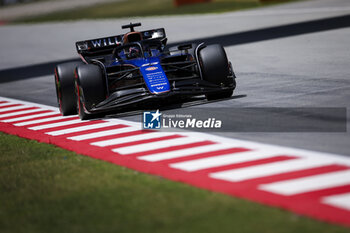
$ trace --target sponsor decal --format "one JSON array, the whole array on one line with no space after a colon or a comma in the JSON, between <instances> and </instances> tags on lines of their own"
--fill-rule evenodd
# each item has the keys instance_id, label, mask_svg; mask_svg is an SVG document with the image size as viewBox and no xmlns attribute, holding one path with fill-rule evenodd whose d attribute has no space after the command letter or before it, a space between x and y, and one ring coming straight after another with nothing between
<instances>
[{"instance_id":1,"label":"sponsor decal","mask_svg":"<svg viewBox=\"0 0 350 233\"><path fill-rule=\"evenodd\" d=\"M106 47L107 46L119 45L121 43L119 42L117 37L108 37L110 38L105 38L101 39L91 40L91 43L94 48Z\"/></svg>"},{"instance_id":2,"label":"sponsor decal","mask_svg":"<svg viewBox=\"0 0 350 233\"><path fill-rule=\"evenodd\" d=\"M160 63L158 62L155 62L151 63L146 63L140 66L143 67L152 65L156 65Z\"/></svg>"},{"instance_id":3,"label":"sponsor decal","mask_svg":"<svg viewBox=\"0 0 350 233\"><path fill-rule=\"evenodd\" d=\"M170 91L170 86L166 76L161 66L160 66L158 61L156 62L150 63L149 62L150 66L142 67L140 69L143 76L146 84L151 93L157 94L158 93Z\"/></svg>"},{"instance_id":4,"label":"sponsor decal","mask_svg":"<svg viewBox=\"0 0 350 233\"><path fill-rule=\"evenodd\" d=\"M167 83L159 83L157 84L151 85L151 87L156 87L158 89L163 89L166 84L167 86Z\"/></svg>"},{"instance_id":5,"label":"sponsor decal","mask_svg":"<svg viewBox=\"0 0 350 233\"><path fill-rule=\"evenodd\" d=\"M163 32L161 31L157 31L152 34L152 39L156 38L160 38L164 36Z\"/></svg>"},{"instance_id":6,"label":"sponsor decal","mask_svg":"<svg viewBox=\"0 0 350 233\"><path fill-rule=\"evenodd\" d=\"M149 67L144 70L148 71L153 71L158 69L158 67L152 66L153 67Z\"/></svg>"}]
</instances>

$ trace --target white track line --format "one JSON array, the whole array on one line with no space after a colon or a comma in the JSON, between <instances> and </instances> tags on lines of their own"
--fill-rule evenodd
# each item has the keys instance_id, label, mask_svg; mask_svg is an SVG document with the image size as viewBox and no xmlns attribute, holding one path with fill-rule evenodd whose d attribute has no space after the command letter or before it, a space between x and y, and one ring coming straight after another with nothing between
<instances>
[{"instance_id":1,"label":"white track line","mask_svg":"<svg viewBox=\"0 0 350 233\"><path fill-rule=\"evenodd\" d=\"M145 152L157 149L161 149L169 147L174 146L184 145L196 142L205 141L201 138L186 137L182 138L171 139L164 141L160 141L149 143L138 145L125 147L114 149L112 151L125 155L141 152Z\"/></svg>"},{"instance_id":2,"label":"white track line","mask_svg":"<svg viewBox=\"0 0 350 233\"><path fill-rule=\"evenodd\" d=\"M28 108L32 106L21 105L19 106L17 106L5 108L1 108L0 111L0 115L1 113L2 112L10 111L14 110L17 110L25 108Z\"/></svg>"},{"instance_id":3,"label":"white track line","mask_svg":"<svg viewBox=\"0 0 350 233\"><path fill-rule=\"evenodd\" d=\"M138 159L147 161L152 162L156 162L164 160L179 158L193 155L207 152L211 152L221 150L232 148L239 145L229 144L212 144L210 145L205 145L193 148L190 148L173 151L168 152L164 152L150 155L142 156L138 157Z\"/></svg>"},{"instance_id":4,"label":"white track line","mask_svg":"<svg viewBox=\"0 0 350 233\"><path fill-rule=\"evenodd\" d=\"M272 183L259 186L259 189L270 192L288 196L289 195L294 195L303 193L335 187L345 185L350 185L350 170L346 170L344 171L340 171L334 172L318 175L310 176L297 179L290 180Z\"/></svg>"},{"instance_id":5,"label":"white track line","mask_svg":"<svg viewBox=\"0 0 350 233\"><path fill-rule=\"evenodd\" d=\"M321 159L293 159L291 160L283 161L253 166L246 167L244 168L234 169L213 173L210 174L210 177L223 180L235 182L241 181L268 176L306 169L327 165L331 164L333 160Z\"/></svg>"},{"instance_id":6,"label":"white track line","mask_svg":"<svg viewBox=\"0 0 350 233\"><path fill-rule=\"evenodd\" d=\"M116 145L124 143L138 141L148 139L158 138L166 136L175 135L175 133L154 132L153 132L149 133L137 135L129 136L118 138L91 143L91 145L99 146L102 147Z\"/></svg>"},{"instance_id":7,"label":"white track line","mask_svg":"<svg viewBox=\"0 0 350 233\"><path fill-rule=\"evenodd\" d=\"M269 158L279 155L278 151L265 150L265 151L262 150L258 151L250 151L234 153L230 154L199 159L188 161L178 163L170 164L170 167L190 172L195 171L222 166L239 163L252 161L260 159Z\"/></svg>"},{"instance_id":8,"label":"white track line","mask_svg":"<svg viewBox=\"0 0 350 233\"><path fill-rule=\"evenodd\" d=\"M67 138L73 140L78 141L86 140L90 139L97 138L105 136L117 135L119 134L131 132L135 131L139 131L140 129L133 127L128 126L126 127L103 131L98 132L94 133L84 134L76 136L70 137Z\"/></svg>"},{"instance_id":9,"label":"white track line","mask_svg":"<svg viewBox=\"0 0 350 233\"><path fill-rule=\"evenodd\" d=\"M344 194L339 194L326 197L322 198L321 202L325 204L331 205L340 208L350 211L350 193L342 193Z\"/></svg>"},{"instance_id":10,"label":"white track line","mask_svg":"<svg viewBox=\"0 0 350 233\"><path fill-rule=\"evenodd\" d=\"M41 119L37 120L28 121L14 124L16 126L24 126L28 125L41 123L53 121L58 120L65 119L78 118L75 116L69 116L65 117L61 116L53 117L48 116L48 118Z\"/></svg>"},{"instance_id":11,"label":"white track line","mask_svg":"<svg viewBox=\"0 0 350 233\"><path fill-rule=\"evenodd\" d=\"M2 114L2 116L0 113L0 120L1 122L1 118L10 117L19 115L31 113L40 111L44 111L46 109L33 109L29 110L25 110L11 113L6 114Z\"/></svg>"},{"instance_id":12,"label":"white track line","mask_svg":"<svg viewBox=\"0 0 350 233\"><path fill-rule=\"evenodd\" d=\"M77 120L66 121L55 123L42 125L34 127L29 128L29 129L34 130L39 130L52 128L62 126L70 125L73 124L82 123L84 122L79 119L75 119Z\"/></svg>"},{"instance_id":13,"label":"white track line","mask_svg":"<svg viewBox=\"0 0 350 233\"><path fill-rule=\"evenodd\" d=\"M91 125L85 126L76 127L67 129L50 132L47 132L46 134L54 136L57 136L72 133L84 131L88 130L101 128L115 125L115 122L102 122L104 123L99 123Z\"/></svg>"},{"instance_id":14,"label":"white track line","mask_svg":"<svg viewBox=\"0 0 350 233\"><path fill-rule=\"evenodd\" d=\"M35 118L40 117L48 116L58 114L58 112L45 112L47 113L35 114L31 115L22 117L18 117L5 120L2 121L5 122L9 122L7 123L13 122L27 120Z\"/></svg>"}]
</instances>

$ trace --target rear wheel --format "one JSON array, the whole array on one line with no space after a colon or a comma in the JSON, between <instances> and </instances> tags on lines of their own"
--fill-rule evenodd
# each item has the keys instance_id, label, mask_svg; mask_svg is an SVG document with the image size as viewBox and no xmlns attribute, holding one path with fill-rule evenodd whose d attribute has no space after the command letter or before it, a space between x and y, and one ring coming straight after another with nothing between
<instances>
[{"instance_id":1,"label":"rear wheel","mask_svg":"<svg viewBox=\"0 0 350 233\"><path fill-rule=\"evenodd\" d=\"M61 114L65 116L69 115L73 115L77 113L76 109L75 79L74 72L76 67L82 64L82 62L69 62L71 63L66 63L59 65L55 68L55 82L57 98L58 103Z\"/></svg>"},{"instance_id":2,"label":"rear wheel","mask_svg":"<svg viewBox=\"0 0 350 233\"><path fill-rule=\"evenodd\" d=\"M199 57L201 68L202 75L204 80L217 85L224 87L228 87L234 85L234 79L230 75L230 68L225 50L221 45L215 44L213 45L209 45L205 47L199 51ZM231 90L225 90L208 94L206 94L207 99L210 100L232 97L233 92L232 88Z\"/></svg>"},{"instance_id":3,"label":"rear wheel","mask_svg":"<svg viewBox=\"0 0 350 233\"><path fill-rule=\"evenodd\" d=\"M76 90L77 96L76 100L79 117L83 120L92 119L98 115L90 113L90 110L106 98L106 94L105 79L101 69L98 65L89 64L88 65L84 65L76 67Z\"/></svg>"}]
</instances>

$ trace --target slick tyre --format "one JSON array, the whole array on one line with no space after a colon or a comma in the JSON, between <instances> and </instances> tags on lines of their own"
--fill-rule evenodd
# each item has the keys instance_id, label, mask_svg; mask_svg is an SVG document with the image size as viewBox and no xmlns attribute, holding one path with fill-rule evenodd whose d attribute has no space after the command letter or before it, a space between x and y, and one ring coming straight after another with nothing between
<instances>
[{"instance_id":1,"label":"slick tyre","mask_svg":"<svg viewBox=\"0 0 350 233\"><path fill-rule=\"evenodd\" d=\"M77 109L79 116L82 120L87 120L101 115L99 114L97 115L90 112L91 109L104 100L105 100L106 96L105 78L100 67L92 64L82 65L76 68L76 80L75 82L77 99L76 97Z\"/></svg>"},{"instance_id":2,"label":"slick tyre","mask_svg":"<svg viewBox=\"0 0 350 233\"><path fill-rule=\"evenodd\" d=\"M230 71L229 69L229 65L226 53L224 49L221 45L215 44L213 45L209 45L205 47L199 51L199 56L200 66L202 74L204 80L219 86L229 86L233 82L232 78L229 78ZM208 100L219 99L224 98L228 98L233 95L233 90L227 90L223 91L207 94L206 96Z\"/></svg>"},{"instance_id":3,"label":"slick tyre","mask_svg":"<svg viewBox=\"0 0 350 233\"><path fill-rule=\"evenodd\" d=\"M75 87L75 79L74 72L75 68L84 63L80 62L69 62L71 63L66 63L59 65L55 68L55 82L57 99L60 111L63 116L78 114L77 113Z\"/></svg>"}]
</instances>

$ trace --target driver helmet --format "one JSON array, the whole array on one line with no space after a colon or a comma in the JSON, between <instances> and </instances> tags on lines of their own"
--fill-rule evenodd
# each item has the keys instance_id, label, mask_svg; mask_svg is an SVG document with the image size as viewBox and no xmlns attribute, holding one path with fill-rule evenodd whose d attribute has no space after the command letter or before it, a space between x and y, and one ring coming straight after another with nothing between
<instances>
[{"instance_id":1,"label":"driver helmet","mask_svg":"<svg viewBox=\"0 0 350 233\"><path fill-rule=\"evenodd\" d=\"M123 37L123 43L125 44L135 42L141 41L142 40L142 36L141 32L136 32L137 31L133 32L130 32L126 33Z\"/></svg>"},{"instance_id":2,"label":"driver helmet","mask_svg":"<svg viewBox=\"0 0 350 233\"><path fill-rule=\"evenodd\" d=\"M141 41L142 39L142 33L134 31L135 32L129 32L124 35L123 40L123 44L125 45L129 43ZM132 46L127 50L125 50L126 57L130 59L130 58L134 58L138 56L139 56L140 52L138 47L136 46Z\"/></svg>"}]
</instances>

